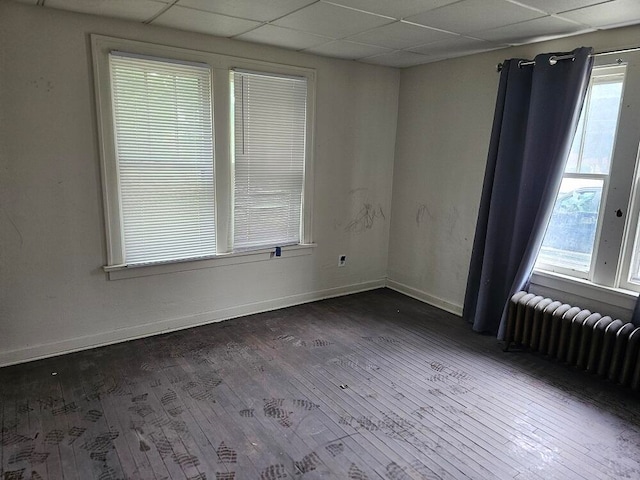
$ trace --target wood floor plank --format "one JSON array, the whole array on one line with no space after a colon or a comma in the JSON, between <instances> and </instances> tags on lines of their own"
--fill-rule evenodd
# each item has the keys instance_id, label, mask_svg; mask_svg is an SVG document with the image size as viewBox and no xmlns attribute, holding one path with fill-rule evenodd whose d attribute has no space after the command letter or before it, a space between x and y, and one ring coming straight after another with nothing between
<instances>
[{"instance_id":1,"label":"wood floor plank","mask_svg":"<svg viewBox=\"0 0 640 480\"><path fill-rule=\"evenodd\" d=\"M0 369L0 479L137 480L299 480L336 478L353 480L456 479L583 480L640 478L640 405L637 394L538 355L522 352L503 353L495 339L473 333L459 318L394 292L379 290L312 303L92 350Z\"/></svg>"}]
</instances>

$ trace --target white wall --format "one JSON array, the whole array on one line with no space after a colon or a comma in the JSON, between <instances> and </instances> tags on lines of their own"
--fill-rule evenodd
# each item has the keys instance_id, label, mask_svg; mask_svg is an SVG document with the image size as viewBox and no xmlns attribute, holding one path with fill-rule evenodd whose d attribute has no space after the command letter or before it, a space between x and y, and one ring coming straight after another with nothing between
<instances>
[{"instance_id":1,"label":"white wall","mask_svg":"<svg viewBox=\"0 0 640 480\"><path fill-rule=\"evenodd\" d=\"M384 285L387 263L392 177L399 85L399 70L307 55L269 47L150 26L0 1L0 198L0 365L257 311L336 294ZM317 68L314 239L318 246L311 255L114 281L107 279L101 268L106 262L101 186L89 36L90 32L300 66ZM384 213L370 228L348 228L366 203ZM337 268L338 254L348 254L347 267Z\"/></svg>"},{"instance_id":2,"label":"white wall","mask_svg":"<svg viewBox=\"0 0 640 480\"><path fill-rule=\"evenodd\" d=\"M570 50L582 45L591 46L600 51L638 45L640 27L630 27L470 56L402 70L401 77L396 154L394 166L392 216L388 274L390 286L456 313L461 313L489 142L499 76L496 72L496 64L507 58L533 58L537 53ZM571 298L583 307L605 312L599 305L592 306L588 299Z\"/></svg>"}]
</instances>

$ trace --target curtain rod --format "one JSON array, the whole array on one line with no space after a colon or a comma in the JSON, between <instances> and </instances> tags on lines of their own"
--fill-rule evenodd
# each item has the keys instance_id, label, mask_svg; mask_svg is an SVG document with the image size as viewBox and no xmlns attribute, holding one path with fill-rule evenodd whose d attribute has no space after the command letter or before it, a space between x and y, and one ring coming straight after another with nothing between
<instances>
[{"instance_id":1,"label":"curtain rod","mask_svg":"<svg viewBox=\"0 0 640 480\"><path fill-rule=\"evenodd\" d=\"M612 50L594 53L588 56L590 57L594 57L617 54L622 53L626 53L636 51L640 51L640 46L636 47L632 47L623 49ZM555 65L558 61L571 59L572 60L575 58L573 54L569 54L565 55L551 56L549 60L550 65ZM519 68L526 66L531 66L535 65L535 60L529 60L525 61L521 60L518 64ZM503 67L503 63L498 63L496 69L497 73L501 71Z\"/></svg>"}]
</instances>

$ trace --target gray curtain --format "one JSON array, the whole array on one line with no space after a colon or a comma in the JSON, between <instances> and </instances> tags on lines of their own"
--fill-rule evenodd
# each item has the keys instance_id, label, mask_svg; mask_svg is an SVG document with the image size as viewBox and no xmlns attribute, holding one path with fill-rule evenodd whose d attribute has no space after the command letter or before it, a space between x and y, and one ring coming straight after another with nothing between
<instances>
[{"instance_id":1,"label":"gray curtain","mask_svg":"<svg viewBox=\"0 0 640 480\"><path fill-rule=\"evenodd\" d=\"M551 66L549 58L567 53L543 54L535 57L535 66L519 66L520 59L505 60L501 73L492 132L466 290L463 317L473 324L474 331L503 335L505 307L511 295L527 286L554 204L586 92L593 64L590 47L573 50L574 60L561 60Z\"/></svg>"}]
</instances>

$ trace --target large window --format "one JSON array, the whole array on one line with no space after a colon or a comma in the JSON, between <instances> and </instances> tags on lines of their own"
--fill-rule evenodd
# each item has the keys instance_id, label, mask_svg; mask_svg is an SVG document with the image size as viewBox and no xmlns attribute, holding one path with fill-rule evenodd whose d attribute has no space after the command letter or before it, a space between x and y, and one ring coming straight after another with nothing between
<instances>
[{"instance_id":1,"label":"large window","mask_svg":"<svg viewBox=\"0 0 640 480\"><path fill-rule=\"evenodd\" d=\"M310 174L314 73L306 69L97 36L92 36L94 66L101 138L103 178L107 231L108 261L107 270L172 262L218 258L237 253L310 243Z\"/></svg>"},{"instance_id":2,"label":"large window","mask_svg":"<svg viewBox=\"0 0 640 480\"><path fill-rule=\"evenodd\" d=\"M640 107L639 103L640 82L638 54L627 54L627 58L610 65L598 65L594 69L558 196L536 265L537 270L550 271L606 287L640 290L640 241L636 240L637 223L639 204L630 200L638 195L636 166L640 133Z\"/></svg>"}]
</instances>

